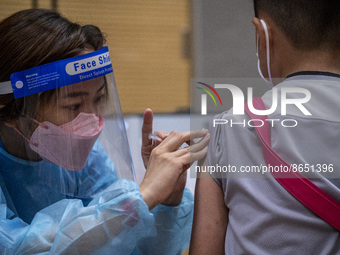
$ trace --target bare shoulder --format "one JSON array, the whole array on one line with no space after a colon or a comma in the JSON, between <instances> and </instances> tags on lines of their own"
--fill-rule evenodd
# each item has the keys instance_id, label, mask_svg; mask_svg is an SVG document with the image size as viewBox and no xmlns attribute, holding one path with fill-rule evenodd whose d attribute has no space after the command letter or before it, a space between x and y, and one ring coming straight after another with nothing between
<instances>
[{"instance_id":1,"label":"bare shoulder","mask_svg":"<svg viewBox=\"0 0 340 255\"><path fill-rule=\"evenodd\" d=\"M224 196L222 188L208 175L197 177L195 192L194 218L190 248L190 254L194 255L198 254L202 255L207 254L224 254L224 245L226 230L228 222L228 210L224 202Z\"/></svg>"}]
</instances>

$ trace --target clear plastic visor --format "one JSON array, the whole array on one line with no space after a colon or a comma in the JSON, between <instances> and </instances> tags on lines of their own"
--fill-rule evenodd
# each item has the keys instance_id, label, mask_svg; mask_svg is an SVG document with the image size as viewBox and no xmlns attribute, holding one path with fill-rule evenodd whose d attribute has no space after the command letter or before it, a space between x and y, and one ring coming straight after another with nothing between
<instances>
[{"instance_id":1,"label":"clear plastic visor","mask_svg":"<svg viewBox=\"0 0 340 255\"><path fill-rule=\"evenodd\" d=\"M99 65L100 61L95 58L101 55L94 53L82 55L78 64L74 64L74 57L68 60L80 72L85 59L85 69L90 66L90 70L79 74L85 77L82 81L70 84L70 80L60 75L56 82L48 83L49 89L35 93L16 99L21 105L22 113L7 130L10 138L2 142L5 148L17 148L9 151L9 159L18 161L18 167L30 167L35 182L40 182L54 190L71 197L90 198L113 183L119 178L124 178L135 180L135 176L122 113L111 64L105 63L104 67ZM18 81L11 77L12 86L14 91ZM86 61L90 58L90 65L86 65ZM23 81L23 88L28 81Z\"/></svg>"}]
</instances>

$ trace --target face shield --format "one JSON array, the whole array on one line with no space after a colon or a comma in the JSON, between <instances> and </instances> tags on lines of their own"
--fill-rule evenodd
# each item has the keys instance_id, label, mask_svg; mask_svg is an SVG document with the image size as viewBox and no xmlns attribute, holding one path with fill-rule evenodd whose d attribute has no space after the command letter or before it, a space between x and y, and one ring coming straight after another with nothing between
<instances>
[{"instance_id":1,"label":"face shield","mask_svg":"<svg viewBox=\"0 0 340 255\"><path fill-rule=\"evenodd\" d=\"M18 107L21 111L19 117L12 121L9 128L13 135L8 140L2 142L5 148L9 146L14 149L8 159L18 161L18 168L28 167L32 172L32 181L40 182L57 192L67 196L83 198L92 198L95 194L104 189L118 178L124 178L135 180L135 176L124 123L109 54L107 47L103 47L101 50L39 66L11 74L11 82L0 83L0 94L14 93Z\"/></svg>"}]
</instances>

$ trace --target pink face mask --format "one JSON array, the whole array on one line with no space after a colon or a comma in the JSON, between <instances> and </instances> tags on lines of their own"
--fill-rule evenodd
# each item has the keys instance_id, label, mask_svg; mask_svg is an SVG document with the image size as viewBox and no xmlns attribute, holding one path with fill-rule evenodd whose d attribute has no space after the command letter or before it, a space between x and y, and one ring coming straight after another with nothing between
<instances>
[{"instance_id":1,"label":"pink face mask","mask_svg":"<svg viewBox=\"0 0 340 255\"><path fill-rule=\"evenodd\" d=\"M30 141L29 139L31 149L39 154L42 158L68 170L80 170L84 168L88 157L92 149L104 126L104 117L98 117L94 114L80 113L75 119L70 122L60 126L57 126L47 121L40 123L32 135Z\"/></svg>"}]
</instances>

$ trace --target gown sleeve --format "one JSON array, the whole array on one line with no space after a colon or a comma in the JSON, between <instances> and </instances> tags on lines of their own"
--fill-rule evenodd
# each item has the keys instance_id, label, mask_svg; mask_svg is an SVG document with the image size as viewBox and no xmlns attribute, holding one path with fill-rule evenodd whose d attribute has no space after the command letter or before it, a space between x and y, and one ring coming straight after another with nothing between
<instances>
[{"instance_id":1,"label":"gown sleeve","mask_svg":"<svg viewBox=\"0 0 340 255\"><path fill-rule=\"evenodd\" d=\"M118 178L114 171L114 166L99 146L93 151L93 158L96 168L90 168L78 184L77 193L86 196L89 192L95 196L87 202L78 198L62 199L45 207L34 215L33 219L29 224L18 217L6 187L0 175L0 254L97 254L101 255L110 254L121 255L134 254L179 254L188 247L190 237L193 214L193 196L189 191L185 190L182 202L179 206L172 207L159 205L150 212L140 193L138 185L132 181ZM99 165L100 173L96 170Z\"/></svg>"},{"instance_id":2,"label":"gown sleeve","mask_svg":"<svg viewBox=\"0 0 340 255\"><path fill-rule=\"evenodd\" d=\"M3 191L1 191L0 198L0 250L5 254L130 254L137 244L138 240L156 234L155 223L155 219L143 200L138 187L134 182L126 180L118 180L111 185L91 201L88 206L84 207L82 201L78 199L63 199L45 208L37 213L31 223L27 224L17 217L13 217L13 215L7 206Z\"/></svg>"},{"instance_id":3,"label":"gown sleeve","mask_svg":"<svg viewBox=\"0 0 340 255\"><path fill-rule=\"evenodd\" d=\"M182 254L189 246L191 234L193 215L193 205L194 201L192 193L187 189L185 188L181 204L177 206L171 206L159 205L151 211L155 218L155 223L157 235L143 238L139 241L137 246L134 251L133 255L146 254L160 254L169 255Z\"/></svg>"}]
</instances>

